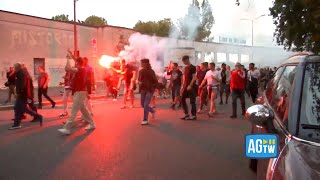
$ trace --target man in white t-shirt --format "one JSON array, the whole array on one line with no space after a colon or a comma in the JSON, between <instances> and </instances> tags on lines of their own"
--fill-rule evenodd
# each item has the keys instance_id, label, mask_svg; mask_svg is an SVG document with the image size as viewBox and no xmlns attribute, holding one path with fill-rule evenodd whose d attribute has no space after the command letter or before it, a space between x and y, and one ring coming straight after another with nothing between
<instances>
[{"instance_id":1,"label":"man in white t-shirt","mask_svg":"<svg viewBox=\"0 0 320 180\"><path fill-rule=\"evenodd\" d=\"M255 70L255 65L254 63L250 63L249 66L249 71L247 72L247 76L249 85L249 89L250 95L252 99L252 102L255 103L257 98L258 92L258 84L260 76L260 71L256 69Z\"/></svg>"},{"instance_id":2,"label":"man in white t-shirt","mask_svg":"<svg viewBox=\"0 0 320 180\"><path fill-rule=\"evenodd\" d=\"M165 72L164 70L163 77L165 82L164 83L165 87L165 91L166 95L165 93L165 98L168 98L169 97L171 93L170 89L171 81L171 75L168 75L169 70L170 71L168 67L166 67Z\"/></svg>"},{"instance_id":3,"label":"man in white t-shirt","mask_svg":"<svg viewBox=\"0 0 320 180\"><path fill-rule=\"evenodd\" d=\"M210 63L209 67L210 69L206 74L206 75L200 86L201 89L207 82L208 94L209 99L210 97L210 110L208 114L211 118L213 114L214 113L216 112L215 100L218 94L219 90L219 86L221 79L221 73L215 69L215 63Z\"/></svg>"}]
</instances>

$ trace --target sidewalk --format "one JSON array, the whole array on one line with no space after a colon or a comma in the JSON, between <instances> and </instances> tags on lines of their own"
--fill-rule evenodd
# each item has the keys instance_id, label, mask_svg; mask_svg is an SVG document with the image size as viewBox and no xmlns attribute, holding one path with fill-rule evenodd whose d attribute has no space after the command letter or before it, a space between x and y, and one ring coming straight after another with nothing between
<instances>
[{"instance_id":1,"label":"sidewalk","mask_svg":"<svg viewBox=\"0 0 320 180\"><path fill-rule=\"evenodd\" d=\"M64 88L62 87L49 87L48 94L56 103L58 105L63 103L62 99L62 95L60 95L60 91L62 91L63 93ZM0 111L9 110L13 109L14 104L5 104L3 103L7 100L8 94L8 89L0 89ZM91 95L91 99L99 99L106 98L106 90L105 86L101 84L102 85L97 85L97 90ZM48 101L43 97L43 106L51 106L50 102ZM34 100L36 101L35 104L38 105L37 90L38 92L37 88L35 88L34 93L35 97ZM122 96L123 94L123 90L121 89L118 95L118 96ZM71 102L70 98L69 101L70 102ZM11 98L14 99L14 97Z\"/></svg>"}]
</instances>

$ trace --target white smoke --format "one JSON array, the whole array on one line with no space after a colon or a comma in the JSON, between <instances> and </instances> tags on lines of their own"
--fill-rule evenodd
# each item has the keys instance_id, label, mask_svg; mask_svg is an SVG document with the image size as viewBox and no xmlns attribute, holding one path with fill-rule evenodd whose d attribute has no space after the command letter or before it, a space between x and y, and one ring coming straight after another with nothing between
<instances>
[{"instance_id":1,"label":"white smoke","mask_svg":"<svg viewBox=\"0 0 320 180\"><path fill-rule=\"evenodd\" d=\"M200 13L199 9L196 6L190 5L188 9L188 13L183 17L179 19L176 25L177 26L173 26L170 31L170 38L178 39L180 38L190 40L194 40L198 33L198 28L200 27L201 23L199 17L201 16Z\"/></svg>"},{"instance_id":2,"label":"white smoke","mask_svg":"<svg viewBox=\"0 0 320 180\"><path fill-rule=\"evenodd\" d=\"M166 39L162 39L155 36L143 35L139 33L135 33L130 36L129 40L129 46L126 46L124 50L119 53L119 56L129 62L139 62L141 59L146 58L150 60L151 67L156 71L154 72L159 73L163 72L163 60L160 56L164 53L168 41Z\"/></svg>"}]
</instances>

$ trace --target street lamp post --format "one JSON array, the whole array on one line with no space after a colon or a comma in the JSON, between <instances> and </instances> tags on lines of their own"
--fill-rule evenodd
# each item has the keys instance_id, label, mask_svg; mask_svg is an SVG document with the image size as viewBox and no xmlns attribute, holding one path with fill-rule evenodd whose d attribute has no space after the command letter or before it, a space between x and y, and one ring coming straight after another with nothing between
<instances>
[{"instance_id":1,"label":"street lamp post","mask_svg":"<svg viewBox=\"0 0 320 180\"><path fill-rule=\"evenodd\" d=\"M253 47L254 41L254 21L262 17L267 16L266 14L262 15L261 15L253 19L241 19L239 20L251 21L251 32L252 30L251 34L252 38L251 37L252 43L251 44Z\"/></svg>"},{"instance_id":2,"label":"street lamp post","mask_svg":"<svg viewBox=\"0 0 320 180\"><path fill-rule=\"evenodd\" d=\"M254 21L262 17L266 16L268 15L264 14L262 15L261 15L253 19L239 19L241 20L250 21L251 23L251 38L252 42L251 44L252 48L253 48L254 43ZM252 50L251 56L251 60L253 63L253 49Z\"/></svg>"},{"instance_id":3,"label":"street lamp post","mask_svg":"<svg viewBox=\"0 0 320 180\"><path fill-rule=\"evenodd\" d=\"M74 0L74 56L77 57L79 56L79 54L77 46L77 29L76 14L76 1L78 0Z\"/></svg>"}]
</instances>

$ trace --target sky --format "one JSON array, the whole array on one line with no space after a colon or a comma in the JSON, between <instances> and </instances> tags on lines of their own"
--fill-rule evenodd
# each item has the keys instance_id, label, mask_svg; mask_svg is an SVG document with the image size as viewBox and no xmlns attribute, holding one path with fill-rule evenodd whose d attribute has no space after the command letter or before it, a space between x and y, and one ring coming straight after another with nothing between
<instances>
[{"instance_id":1,"label":"sky","mask_svg":"<svg viewBox=\"0 0 320 180\"><path fill-rule=\"evenodd\" d=\"M88 16L93 15L104 17L107 21L109 25L132 28L138 20L147 21L159 20L165 18L171 18L174 22L185 15L191 0L77 0L77 20L85 20ZM235 0L209 0L212 7L213 14L215 19L215 23L212 30L215 40L219 40L219 36L223 36L246 39L251 46L251 21L241 20L239 19L252 19L265 14L269 14L269 9L272 5L272 0L240 0L241 6L235 6ZM0 9L13 12L46 18L50 18L56 15L63 14L68 14L70 19L73 19L73 0L0 0ZM264 16L254 21L254 45L263 46L274 46L273 37L273 33L275 28L271 16Z\"/></svg>"}]
</instances>

